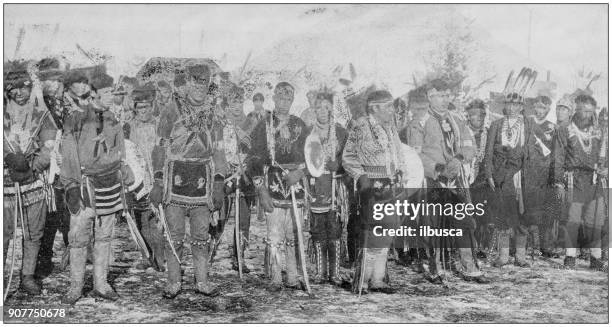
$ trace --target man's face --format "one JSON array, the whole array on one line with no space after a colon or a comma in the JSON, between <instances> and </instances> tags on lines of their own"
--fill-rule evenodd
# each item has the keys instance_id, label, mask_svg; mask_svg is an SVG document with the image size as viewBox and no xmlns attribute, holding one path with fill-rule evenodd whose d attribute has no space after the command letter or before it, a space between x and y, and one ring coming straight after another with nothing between
<instances>
[{"instance_id":1,"label":"man's face","mask_svg":"<svg viewBox=\"0 0 612 327\"><path fill-rule=\"evenodd\" d=\"M394 111L393 100L389 98L388 102L374 105L372 109L372 112L379 122L386 124L393 122L394 118Z\"/></svg>"},{"instance_id":2,"label":"man's face","mask_svg":"<svg viewBox=\"0 0 612 327\"><path fill-rule=\"evenodd\" d=\"M327 124L330 120L330 113L332 109L332 105L328 100L324 99L321 99L316 101L315 107L315 111L316 117L319 123L323 124Z\"/></svg>"},{"instance_id":3,"label":"man's face","mask_svg":"<svg viewBox=\"0 0 612 327\"><path fill-rule=\"evenodd\" d=\"M80 82L76 82L78 83L72 83L69 88L71 92L75 94L78 98L84 95L90 91L90 86L86 83Z\"/></svg>"},{"instance_id":4,"label":"man's face","mask_svg":"<svg viewBox=\"0 0 612 327\"><path fill-rule=\"evenodd\" d=\"M471 126L475 128L480 128L483 126L484 122L484 114L479 110L469 110L468 113L468 120Z\"/></svg>"},{"instance_id":5,"label":"man's face","mask_svg":"<svg viewBox=\"0 0 612 327\"><path fill-rule=\"evenodd\" d=\"M412 114L412 118L410 119L420 119L426 115L429 107L429 104L426 102L413 102L409 104L409 109Z\"/></svg>"},{"instance_id":6,"label":"man's face","mask_svg":"<svg viewBox=\"0 0 612 327\"><path fill-rule=\"evenodd\" d=\"M172 92L170 88L162 87L158 89L160 90L159 91L160 97L162 101L166 101L171 95L171 91Z\"/></svg>"},{"instance_id":7,"label":"man's face","mask_svg":"<svg viewBox=\"0 0 612 327\"><path fill-rule=\"evenodd\" d=\"M43 90L43 94L45 95L59 97L62 95L63 89L63 84L56 80L46 80L42 82Z\"/></svg>"},{"instance_id":8,"label":"man's face","mask_svg":"<svg viewBox=\"0 0 612 327\"><path fill-rule=\"evenodd\" d=\"M29 100L31 93L31 87L29 86L25 86L18 88L14 88L9 91L9 98L16 102L18 105L22 105L26 104Z\"/></svg>"},{"instance_id":9,"label":"man's face","mask_svg":"<svg viewBox=\"0 0 612 327\"><path fill-rule=\"evenodd\" d=\"M140 103L136 103L135 107L136 117L142 119L142 120L146 120L151 117L152 111L152 103L148 102L138 102Z\"/></svg>"},{"instance_id":10,"label":"man's face","mask_svg":"<svg viewBox=\"0 0 612 327\"><path fill-rule=\"evenodd\" d=\"M557 106L556 108L556 112L557 122L559 123L568 121L570 117L570 111L567 107L563 106Z\"/></svg>"},{"instance_id":11,"label":"man's face","mask_svg":"<svg viewBox=\"0 0 612 327\"><path fill-rule=\"evenodd\" d=\"M236 116L240 115L243 111L243 100L240 98L233 98L228 100L228 110L235 116Z\"/></svg>"},{"instance_id":12,"label":"man's face","mask_svg":"<svg viewBox=\"0 0 612 327\"><path fill-rule=\"evenodd\" d=\"M112 87L108 87L100 89L96 93L96 101L103 109L107 109L111 106L113 102L114 96L112 93Z\"/></svg>"},{"instance_id":13,"label":"man's face","mask_svg":"<svg viewBox=\"0 0 612 327\"><path fill-rule=\"evenodd\" d=\"M578 103L576 106L576 111L574 116L579 128L585 128L593 125L595 118L595 109L593 105L586 103Z\"/></svg>"},{"instance_id":14,"label":"man's face","mask_svg":"<svg viewBox=\"0 0 612 327\"><path fill-rule=\"evenodd\" d=\"M308 92L307 95L307 97L309 104L310 107L315 107L316 105L317 100L316 97L316 93L314 92Z\"/></svg>"},{"instance_id":15,"label":"man's face","mask_svg":"<svg viewBox=\"0 0 612 327\"><path fill-rule=\"evenodd\" d=\"M284 114L288 114L294 99L294 95L292 89L285 88L284 90L276 90L273 99L275 104L275 108L279 113Z\"/></svg>"},{"instance_id":16,"label":"man's face","mask_svg":"<svg viewBox=\"0 0 612 327\"><path fill-rule=\"evenodd\" d=\"M208 80L203 77L195 76L188 82L187 88L188 96L194 100L200 102L204 100L208 92Z\"/></svg>"},{"instance_id":17,"label":"man's face","mask_svg":"<svg viewBox=\"0 0 612 327\"><path fill-rule=\"evenodd\" d=\"M538 105L537 103L534 109L536 118L540 120L544 119L547 115L550 109L549 107L543 104L539 103Z\"/></svg>"},{"instance_id":18,"label":"man's face","mask_svg":"<svg viewBox=\"0 0 612 327\"><path fill-rule=\"evenodd\" d=\"M257 109L258 110L263 109L263 102L265 102L261 100L257 100L253 102L254 104L255 109Z\"/></svg>"},{"instance_id":19,"label":"man's face","mask_svg":"<svg viewBox=\"0 0 612 327\"><path fill-rule=\"evenodd\" d=\"M505 116L515 116L520 114L523 109L523 105L519 103L506 103L503 110Z\"/></svg>"},{"instance_id":20,"label":"man's face","mask_svg":"<svg viewBox=\"0 0 612 327\"><path fill-rule=\"evenodd\" d=\"M440 91L433 89L428 92L428 98L430 106L434 109L441 111L447 111L450 103L450 90L442 90Z\"/></svg>"}]
</instances>

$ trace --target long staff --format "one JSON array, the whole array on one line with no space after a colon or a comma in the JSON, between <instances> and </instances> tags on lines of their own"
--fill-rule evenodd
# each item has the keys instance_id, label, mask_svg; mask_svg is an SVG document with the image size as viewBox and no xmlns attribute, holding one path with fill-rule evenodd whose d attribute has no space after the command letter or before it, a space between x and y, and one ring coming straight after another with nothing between
<instances>
[{"instance_id":1,"label":"long staff","mask_svg":"<svg viewBox=\"0 0 612 327\"><path fill-rule=\"evenodd\" d=\"M300 261L302 268L302 272L306 288L308 294L311 294L311 291L307 272L305 255L303 239L302 228L302 222L301 215L298 214L298 210L295 195L295 188L293 184L290 188L291 192L292 204L297 231L298 245L300 257Z\"/></svg>"}]
</instances>

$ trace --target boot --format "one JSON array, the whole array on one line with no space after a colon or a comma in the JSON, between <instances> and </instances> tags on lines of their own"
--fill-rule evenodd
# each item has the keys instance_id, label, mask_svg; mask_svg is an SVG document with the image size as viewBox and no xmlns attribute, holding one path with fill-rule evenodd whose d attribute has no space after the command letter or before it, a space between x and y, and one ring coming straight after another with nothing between
<instances>
[{"instance_id":1,"label":"boot","mask_svg":"<svg viewBox=\"0 0 612 327\"><path fill-rule=\"evenodd\" d=\"M23 244L22 274L22 276L20 288L30 295L39 295L41 292L41 288L34 278L35 269L38 257L39 247L40 245L31 241L24 240L22 244Z\"/></svg>"},{"instance_id":2,"label":"boot","mask_svg":"<svg viewBox=\"0 0 612 327\"><path fill-rule=\"evenodd\" d=\"M166 257L167 267L167 283L162 295L164 298L171 299L175 298L181 291L181 267L179 262L168 244L165 251L169 255ZM180 241L174 241L174 248L179 258L182 258L183 247L183 243Z\"/></svg>"},{"instance_id":3,"label":"boot","mask_svg":"<svg viewBox=\"0 0 612 327\"><path fill-rule=\"evenodd\" d=\"M342 282L339 272L341 247L341 240L334 240L332 241L328 241L329 269L329 279L331 283L337 286L341 286Z\"/></svg>"},{"instance_id":4,"label":"boot","mask_svg":"<svg viewBox=\"0 0 612 327\"><path fill-rule=\"evenodd\" d=\"M218 289L208 281L208 270L209 266L208 253L208 241L192 241L192 251L194 263L195 272L196 288L196 292L208 296L213 297L219 295Z\"/></svg>"},{"instance_id":5,"label":"boot","mask_svg":"<svg viewBox=\"0 0 612 327\"><path fill-rule=\"evenodd\" d=\"M304 283L299 277L298 270L298 263L295 244L291 241L287 241L286 244L286 282L285 287L293 289L298 289L305 290Z\"/></svg>"},{"instance_id":6,"label":"boot","mask_svg":"<svg viewBox=\"0 0 612 327\"><path fill-rule=\"evenodd\" d=\"M235 241L234 242L234 256L232 262L232 269L236 271L240 270L239 269L238 262L238 257L236 256L240 255L240 259L242 264L242 272L247 274L250 273L250 269L247 267L244 257L245 250L248 246L247 240L246 238L242 232L240 232L240 243L241 247L240 251L237 251L237 249Z\"/></svg>"},{"instance_id":7,"label":"boot","mask_svg":"<svg viewBox=\"0 0 612 327\"><path fill-rule=\"evenodd\" d=\"M108 269L110 256L111 243L107 241L108 242L96 242L94 245L94 289L92 293L92 297L98 297L109 300L114 301L120 297L118 295L107 282Z\"/></svg>"},{"instance_id":8,"label":"boot","mask_svg":"<svg viewBox=\"0 0 612 327\"><path fill-rule=\"evenodd\" d=\"M590 264L589 268L595 270L605 272L607 273L608 271L608 264L602 260L597 258L593 256L591 256L590 259Z\"/></svg>"},{"instance_id":9,"label":"boot","mask_svg":"<svg viewBox=\"0 0 612 327\"><path fill-rule=\"evenodd\" d=\"M572 256L566 256L564 259L564 265L563 263L564 268L569 269L574 269L576 264L576 258Z\"/></svg>"},{"instance_id":10,"label":"boot","mask_svg":"<svg viewBox=\"0 0 612 327\"><path fill-rule=\"evenodd\" d=\"M527 235L523 235L519 234L520 235L516 235L515 240L516 249L515 258L515 265L520 267L527 268L531 266L527 260L526 257L526 251Z\"/></svg>"},{"instance_id":11,"label":"boot","mask_svg":"<svg viewBox=\"0 0 612 327\"><path fill-rule=\"evenodd\" d=\"M82 296L82 290L84 283L84 278L86 267L87 247L83 247L81 248L74 248L68 249L64 252L69 253L70 259L70 287L68 291L61 300L62 304L74 305Z\"/></svg>"},{"instance_id":12,"label":"boot","mask_svg":"<svg viewBox=\"0 0 612 327\"><path fill-rule=\"evenodd\" d=\"M33 275L22 275L21 277L21 281L20 288L28 294L31 295L40 295L41 293L41 288L39 284L37 282Z\"/></svg>"},{"instance_id":13,"label":"boot","mask_svg":"<svg viewBox=\"0 0 612 327\"><path fill-rule=\"evenodd\" d=\"M60 267L61 270L64 271L67 269L70 263L71 251L69 248L66 248L63 253L61 258ZM85 252L87 249L88 248L85 248ZM85 255L86 257L86 252Z\"/></svg>"},{"instance_id":14,"label":"boot","mask_svg":"<svg viewBox=\"0 0 612 327\"><path fill-rule=\"evenodd\" d=\"M316 264L316 273L313 277L314 283L319 284L324 284L327 280L327 271L326 269L327 253L323 251L328 249L326 246L324 250L324 243L321 241L314 241L315 258Z\"/></svg>"},{"instance_id":15,"label":"boot","mask_svg":"<svg viewBox=\"0 0 612 327\"><path fill-rule=\"evenodd\" d=\"M504 232L500 232L498 235L498 255L497 259L493 263L493 267L501 267L509 263L509 254L510 238L508 234Z\"/></svg>"}]
</instances>

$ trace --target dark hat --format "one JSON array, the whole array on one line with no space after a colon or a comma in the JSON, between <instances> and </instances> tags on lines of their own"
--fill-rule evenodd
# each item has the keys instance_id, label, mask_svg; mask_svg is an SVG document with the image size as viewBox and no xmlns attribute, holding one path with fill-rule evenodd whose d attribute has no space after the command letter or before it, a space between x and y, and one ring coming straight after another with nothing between
<instances>
[{"instance_id":1,"label":"dark hat","mask_svg":"<svg viewBox=\"0 0 612 327\"><path fill-rule=\"evenodd\" d=\"M245 98L244 97L245 92L243 88L234 84L229 88L228 95L228 99L241 101Z\"/></svg>"},{"instance_id":2,"label":"dark hat","mask_svg":"<svg viewBox=\"0 0 612 327\"><path fill-rule=\"evenodd\" d=\"M50 80L61 80L65 72L61 69L59 60L55 58L45 58L41 60L35 65L39 68L37 74L41 81Z\"/></svg>"},{"instance_id":3,"label":"dark hat","mask_svg":"<svg viewBox=\"0 0 612 327\"><path fill-rule=\"evenodd\" d=\"M430 91L430 90L434 89L437 91L449 90L453 89L454 85L446 80L441 78L437 78L430 81L430 82L426 84L426 91Z\"/></svg>"},{"instance_id":4,"label":"dark hat","mask_svg":"<svg viewBox=\"0 0 612 327\"><path fill-rule=\"evenodd\" d=\"M132 91L132 96L134 103L152 102L154 101L156 93L155 85L151 82L149 82L144 85L136 88Z\"/></svg>"},{"instance_id":5,"label":"dark hat","mask_svg":"<svg viewBox=\"0 0 612 327\"><path fill-rule=\"evenodd\" d=\"M541 106L548 107L550 106L552 102L550 98L548 96L544 95L539 95L541 96L536 97L534 104L536 106Z\"/></svg>"},{"instance_id":6,"label":"dark hat","mask_svg":"<svg viewBox=\"0 0 612 327\"><path fill-rule=\"evenodd\" d=\"M87 84L89 82L88 78L82 70L78 69L72 69L65 73L64 78L64 85L69 86L76 83L83 83Z\"/></svg>"},{"instance_id":7,"label":"dark hat","mask_svg":"<svg viewBox=\"0 0 612 327\"><path fill-rule=\"evenodd\" d=\"M95 70L93 73L92 78L91 76L90 84L94 89L99 90L104 88L113 87L113 83L114 81L112 77L104 72L103 70Z\"/></svg>"},{"instance_id":8,"label":"dark hat","mask_svg":"<svg viewBox=\"0 0 612 327\"><path fill-rule=\"evenodd\" d=\"M317 93L316 98L318 100L326 100L333 104L333 100L334 94L329 90L322 90Z\"/></svg>"},{"instance_id":9,"label":"dark hat","mask_svg":"<svg viewBox=\"0 0 612 327\"><path fill-rule=\"evenodd\" d=\"M474 111L472 110L480 111L483 113L487 112L486 111L486 106L484 101L479 99L475 99L469 103L465 109L467 111Z\"/></svg>"},{"instance_id":10,"label":"dark hat","mask_svg":"<svg viewBox=\"0 0 612 327\"><path fill-rule=\"evenodd\" d=\"M207 80L210 76L210 70L208 66L201 64L198 64L187 67L187 71L188 73L191 77L196 76L206 76Z\"/></svg>"},{"instance_id":11,"label":"dark hat","mask_svg":"<svg viewBox=\"0 0 612 327\"><path fill-rule=\"evenodd\" d=\"M27 69L27 62L23 61L14 61L6 64L4 68L5 73L4 76L4 87L6 91L10 91L11 89L24 87L25 86L31 86L31 79Z\"/></svg>"},{"instance_id":12,"label":"dark hat","mask_svg":"<svg viewBox=\"0 0 612 327\"><path fill-rule=\"evenodd\" d=\"M421 86L417 88L412 90L408 93L408 100L409 104L413 105L418 104L428 104L427 91L425 86Z\"/></svg>"},{"instance_id":13,"label":"dark hat","mask_svg":"<svg viewBox=\"0 0 612 327\"><path fill-rule=\"evenodd\" d=\"M256 93L253 97L253 99L252 97L253 102L258 101L258 100L263 102L264 101L264 97L262 93Z\"/></svg>"},{"instance_id":14,"label":"dark hat","mask_svg":"<svg viewBox=\"0 0 612 327\"><path fill-rule=\"evenodd\" d=\"M381 102L388 102L393 100L393 96L388 91L384 90L377 90L372 92L368 95L366 103L368 105Z\"/></svg>"},{"instance_id":15,"label":"dark hat","mask_svg":"<svg viewBox=\"0 0 612 327\"><path fill-rule=\"evenodd\" d=\"M285 94L293 96L295 92L295 87L288 82L284 81L277 83L274 89L274 93L277 94Z\"/></svg>"}]
</instances>

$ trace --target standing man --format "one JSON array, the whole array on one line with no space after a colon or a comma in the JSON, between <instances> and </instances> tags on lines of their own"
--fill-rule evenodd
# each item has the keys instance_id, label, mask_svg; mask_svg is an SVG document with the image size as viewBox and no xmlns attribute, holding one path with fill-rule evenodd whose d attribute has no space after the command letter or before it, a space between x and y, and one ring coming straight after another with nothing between
<instances>
[{"instance_id":1,"label":"standing man","mask_svg":"<svg viewBox=\"0 0 612 327\"><path fill-rule=\"evenodd\" d=\"M341 244L342 224L338 216L339 192L332 191L332 187L339 189L338 184L344 181L339 177L342 173L341 163L343 151L347 136L346 130L339 124L335 123L333 108L334 93L324 92L318 93L315 106L316 122L309 131L316 134L323 148L323 160L325 160L325 171L320 177L309 177L310 182L311 198L310 209L312 217L310 230L315 250L316 271L315 280L319 283L330 281L338 287L342 282L339 273L339 269L341 257ZM332 200L332 193L336 198Z\"/></svg>"},{"instance_id":2,"label":"standing man","mask_svg":"<svg viewBox=\"0 0 612 327\"><path fill-rule=\"evenodd\" d=\"M153 114L156 91L152 82L133 89L132 96L135 114L134 118L126 122L123 127L126 146L126 160L132 169L135 178L134 189L129 189L130 206L143 237L153 255L149 263L153 264L154 269L162 271L165 259L163 235L157 227L157 222L150 209L150 203L147 196L152 189L153 183L152 152L157 143L157 136L156 132L157 122ZM144 259L136 266L145 270L148 265Z\"/></svg>"},{"instance_id":3,"label":"standing man","mask_svg":"<svg viewBox=\"0 0 612 327\"><path fill-rule=\"evenodd\" d=\"M387 255L393 241L393 237L377 235L373 234L374 227L379 225L385 228L397 228L400 223L397 215L388 215L381 220L377 221L373 219L373 205L395 202L397 187L396 182L401 165L400 146L401 142L395 125L393 111L393 98L387 90L378 90L368 95L366 103L366 116L360 117L352 124L342 158L342 165L345 169L357 183L360 209L359 216L360 241L361 249L356 259L358 263L355 267L355 277L353 281L353 292L358 293L371 291L376 292L395 293L386 282L387 270Z\"/></svg>"},{"instance_id":4,"label":"standing man","mask_svg":"<svg viewBox=\"0 0 612 327\"><path fill-rule=\"evenodd\" d=\"M437 179L451 189L453 184L458 192L453 197L453 201L469 202L469 183L464 166L469 164L473 159L476 151L475 142L463 118L455 111L449 111L451 86L445 81L440 79L434 79L426 87L429 108L427 112L422 118L413 120L409 136L409 144L417 150L423 163L426 178ZM442 283L443 279L439 272L440 264L439 253L434 244L442 244L442 252L447 248L454 248L458 253L459 258L456 269L464 280L480 283L490 282L483 274L476 265L472 253L475 244L473 216L459 220L451 216L432 217L424 224L432 224L438 227L463 229L463 236L446 239L432 239L429 258L430 262L430 280L435 283ZM449 191L444 188L430 191L441 196Z\"/></svg>"},{"instance_id":5,"label":"standing man","mask_svg":"<svg viewBox=\"0 0 612 327\"><path fill-rule=\"evenodd\" d=\"M223 149L217 148L221 128L220 113L216 113L207 94L209 85L210 73L209 67L201 64L187 67L188 73L185 97L178 97L178 121L160 121L158 129L165 140L155 147L152 157L155 182L149 198L156 208L160 204L165 206L164 210L173 244L167 244L166 253L168 276L163 298L174 299L181 291L181 262L186 232L186 222L190 227L190 243L193 256L195 270L196 292L208 296L216 296L220 292L208 280L210 239L209 230L213 212L222 208L224 196L224 177L226 173L226 164Z\"/></svg>"},{"instance_id":6,"label":"standing man","mask_svg":"<svg viewBox=\"0 0 612 327\"><path fill-rule=\"evenodd\" d=\"M42 279L49 275L53 269L52 256L53 258L53 248L55 237L57 230L61 233L66 250L63 255L60 267L65 270L68 260L68 239L70 216L65 204L64 197L64 192L58 176L59 172L56 165L54 170L49 169L49 174L54 174L54 184L49 186L54 188L51 194L55 197L50 204L46 221L40 249L38 256L38 261L35 275L38 279ZM63 94L64 85L62 81L64 72L60 68L59 60L52 58L47 58L38 62L38 74L43 90L43 99L57 127L62 128L65 114ZM55 143L62 140L56 140L56 135L48 135ZM61 164L61 159L56 155L57 164Z\"/></svg>"},{"instance_id":7,"label":"standing man","mask_svg":"<svg viewBox=\"0 0 612 327\"><path fill-rule=\"evenodd\" d=\"M264 101L264 97L262 93L256 93L252 99L254 106L254 110L247 114L247 118L248 122L245 128L245 132L250 136L253 131L257 125L261 120L269 117L270 111L265 109L263 106Z\"/></svg>"},{"instance_id":8,"label":"standing man","mask_svg":"<svg viewBox=\"0 0 612 327\"><path fill-rule=\"evenodd\" d=\"M601 258L601 229L604 224L605 207L602 181L608 177L608 162L599 162L602 138L597 125L597 118L595 110L597 103L590 95L580 95L575 98L576 111L568 125L560 127L554 141L554 180L556 189L561 190L565 188L563 175L567 175L567 190L570 203L568 221L566 227L568 235L566 242L566 255L564 261L565 266L572 269L575 267L577 250L578 230L582 223L587 245L590 249L590 268L607 271L608 266Z\"/></svg>"},{"instance_id":9,"label":"standing man","mask_svg":"<svg viewBox=\"0 0 612 327\"><path fill-rule=\"evenodd\" d=\"M469 131L475 142L476 152L469 166L468 177L473 203L488 203L489 187L486 180L484 165L484 158L488 132L490 127L490 118L486 116L488 115L486 105L481 99L476 99L469 103L466 109ZM476 231L475 235L478 246L479 255L487 256L485 251L490 243L490 217L486 211L482 216L478 216L476 220Z\"/></svg>"},{"instance_id":10,"label":"standing man","mask_svg":"<svg viewBox=\"0 0 612 327\"><path fill-rule=\"evenodd\" d=\"M532 120L524 118L522 114L524 107L523 97L516 93L508 93L504 99L504 117L493 122L489 131L485 159L485 170L488 183L493 193L489 204L492 212L496 218L495 224L498 231L498 238L497 242L499 254L493 265L497 267L501 267L509 263L509 257L510 237L514 237L516 251L514 264L520 267L528 267L530 263L526 262L526 247L528 231L528 226L523 218L524 209L523 174L524 163L528 154L527 146L530 141Z\"/></svg>"},{"instance_id":11,"label":"standing man","mask_svg":"<svg viewBox=\"0 0 612 327\"><path fill-rule=\"evenodd\" d=\"M247 118L248 122L247 125L244 129L249 137L249 142L251 139L252 133L261 120L269 119L270 111L265 109L263 106L265 99L262 93L256 93L252 99L254 106L254 110L247 114ZM256 199L257 220L263 221L264 212L259 203L259 199Z\"/></svg>"},{"instance_id":12,"label":"standing man","mask_svg":"<svg viewBox=\"0 0 612 327\"><path fill-rule=\"evenodd\" d=\"M25 62L12 62L4 76L5 95L4 118L3 156L4 160L3 255L5 264L10 241L20 223L23 230L21 282L20 289L31 295L40 295L41 287L34 278L37 261L47 214L47 200L53 201L56 199L47 199L46 195L44 175L48 170L56 129L43 100L41 87L37 82L34 86L35 77L30 74L29 68Z\"/></svg>"},{"instance_id":13,"label":"standing man","mask_svg":"<svg viewBox=\"0 0 612 327\"><path fill-rule=\"evenodd\" d=\"M250 223L250 207L255 202L256 194L252 183L244 173L246 168L244 166L250 144L250 137L245 130L248 126L249 122L243 111L244 98L244 90L237 86L233 85L225 97L223 105L225 109L226 124L223 129L223 139L226 159L228 163L228 171L231 175L227 183L228 188L227 192L235 196L237 186L239 189L239 227L240 249L234 238L234 255L232 263L232 269L239 271L239 265L238 260L242 261L242 272L249 273L250 269L246 264L244 260L244 252L248 247ZM232 205L227 205L228 210ZM233 201L235 204L235 197Z\"/></svg>"},{"instance_id":14,"label":"standing man","mask_svg":"<svg viewBox=\"0 0 612 327\"><path fill-rule=\"evenodd\" d=\"M75 304L82 295L88 246L91 241L91 226L95 221L93 254L94 264L94 287L93 296L115 301L119 297L107 280L111 250L111 241L117 213L123 210L125 204L122 200L123 185L131 184L131 172L121 163L125 157L125 151L122 127L112 113L108 110L112 102L113 78L100 71L95 71L89 85L85 83L86 77L76 70L68 73L65 82L68 91L67 98L71 112L65 121L62 145L62 156L63 160L60 175L66 191L66 202L71 215L69 240L70 246L70 288L61 301L67 304Z\"/></svg>"},{"instance_id":15,"label":"standing man","mask_svg":"<svg viewBox=\"0 0 612 327\"><path fill-rule=\"evenodd\" d=\"M556 104L556 109L557 125L560 127L564 126L569 125L571 118L574 113L574 108L575 106L570 96L565 94Z\"/></svg>"},{"instance_id":16,"label":"standing man","mask_svg":"<svg viewBox=\"0 0 612 327\"><path fill-rule=\"evenodd\" d=\"M252 133L252 145L247 158L247 175L251 178L259 196L261 206L267 214L267 234L264 241L266 245L266 272L271 280L270 291L278 291L282 290L281 259L281 251L285 249L287 273L286 287L302 289L302 282L298 279L296 238L297 229L294 220L302 221L302 214L307 184L305 178L304 144L307 133L305 123L299 118L289 113L294 99L295 90L293 86L287 82L280 82L275 87L273 100L275 105L274 112L269 118L260 122ZM291 188L295 189L295 199L298 203L292 203L292 195ZM298 213L293 210L293 205L298 206Z\"/></svg>"},{"instance_id":17,"label":"standing man","mask_svg":"<svg viewBox=\"0 0 612 327\"><path fill-rule=\"evenodd\" d=\"M553 222L547 212L557 208L551 206L554 194L550 176L552 160L552 141L556 126L545 118L550 110L551 100L546 96L538 96L534 104L535 116L528 118L532 120L530 141L527 145L528 153L527 159L524 164L524 202L525 208L524 219L530 235L534 252L539 251L541 244L545 251L551 253L549 236L552 235Z\"/></svg>"}]
</instances>

